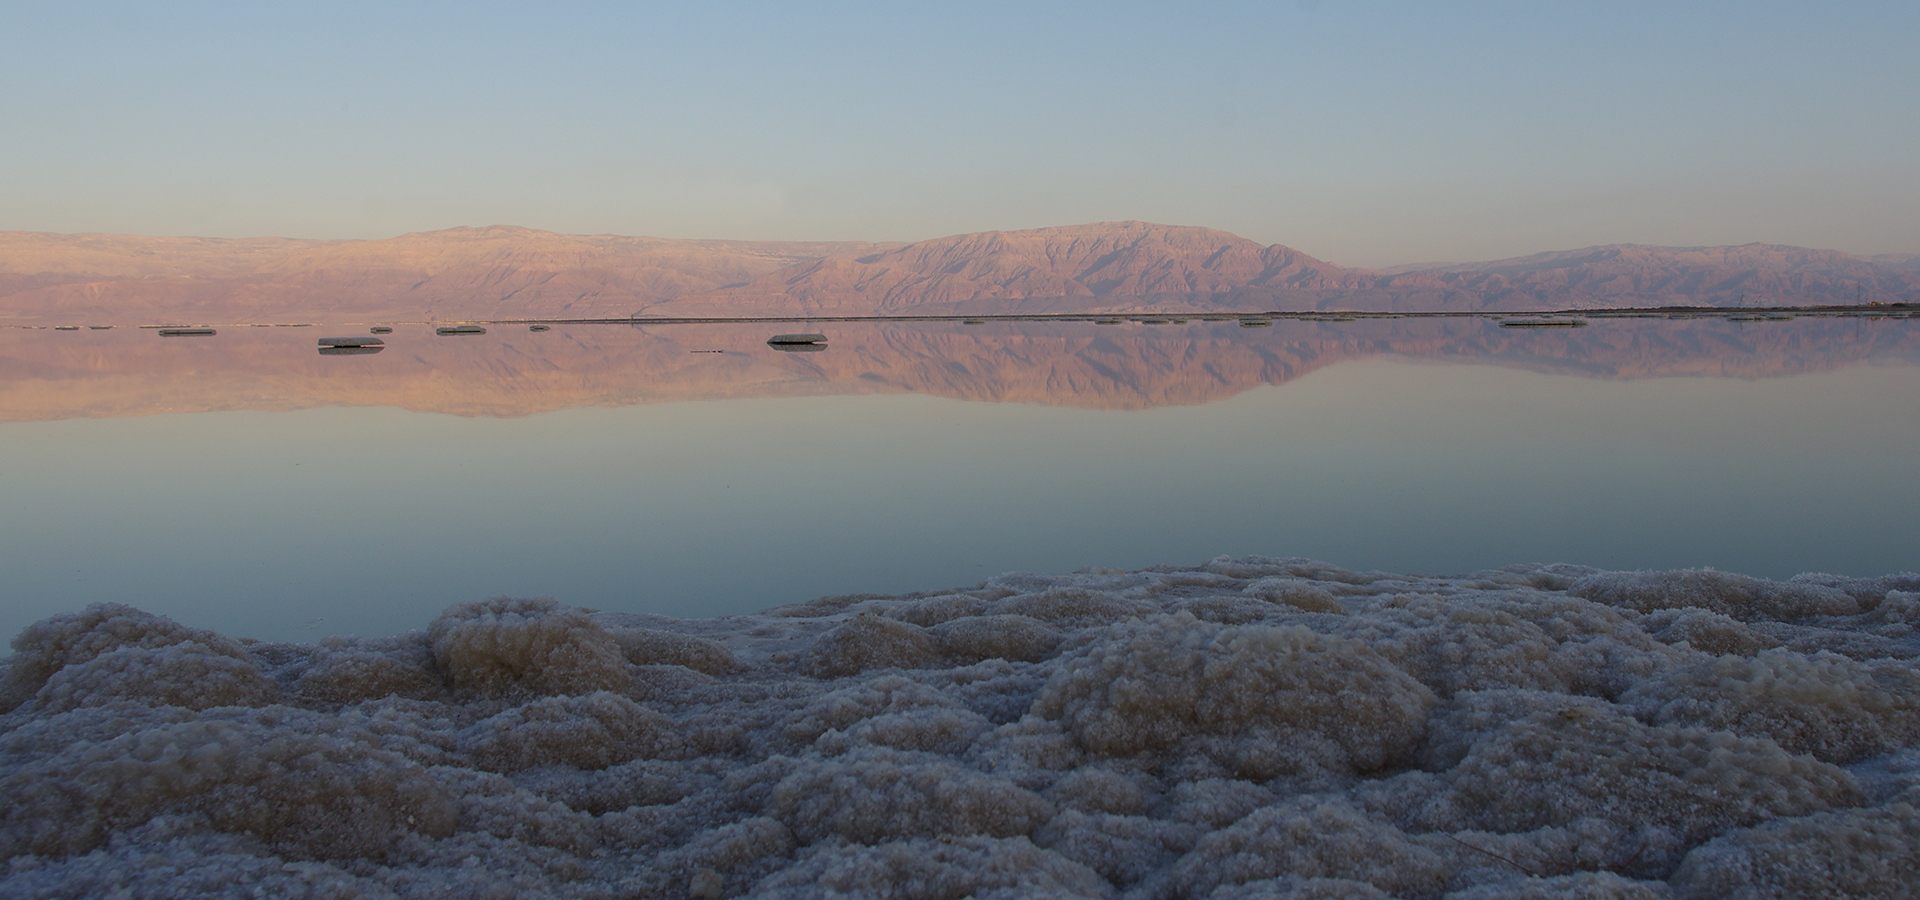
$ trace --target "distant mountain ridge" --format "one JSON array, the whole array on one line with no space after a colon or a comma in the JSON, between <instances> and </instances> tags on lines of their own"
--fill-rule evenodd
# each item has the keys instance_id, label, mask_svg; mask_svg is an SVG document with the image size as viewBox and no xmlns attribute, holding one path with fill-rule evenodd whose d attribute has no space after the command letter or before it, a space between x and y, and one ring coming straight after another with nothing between
<instances>
[{"instance_id":1,"label":"distant mountain ridge","mask_svg":"<svg viewBox=\"0 0 1920 900\"><path fill-rule=\"evenodd\" d=\"M901 245L865 242L773 242L669 239L607 235L568 235L514 226L491 226L409 234L389 239L345 241L187 238L0 232L0 320L24 323L209 321L216 322L375 318L426 319L624 317L639 307L684 294L744 282L786 266L841 255L868 255Z\"/></svg>"},{"instance_id":2,"label":"distant mountain ridge","mask_svg":"<svg viewBox=\"0 0 1920 900\"><path fill-rule=\"evenodd\" d=\"M1162 298L1196 296L1248 299L1286 292L1352 289L1366 286L1365 270L1345 269L1280 245L1266 246L1214 229L1120 222L1067 227L959 235L916 243L869 257L825 259L764 275L748 284L666 300L648 313L716 315L739 308L788 308L804 314L834 315L897 312L932 314L1071 312L1112 305L1098 302L1110 298Z\"/></svg>"},{"instance_id":3,"label":"distant mountain ridge","mask_svg":"<svg viewBox=\"0 0 1920 900\"><path fill-rule=\"evenodd\" d=\"M1720 307L1911 302L1915 296L1920 269L1905 269L1837 251L1757 243L1718 247L1667 247L1621 244L1551 252L1489 262L1457 264L1396 274L1387 285L1441 283L1451 289L1475 293L1494 305L1519 299L1553 307L1559 297L1576 301L1559 305L1572 308L1636 306L1699 305Z\"/></svg>"},{"instance_id":4,"label":"distant mountain ridge","mask_svg":"<svg viewBox=\"0 0 1920 900\"><path fill-rule=\"evenodd\" d=\"M912 243L685 240L611 235L569 235L511 226L448 229L376 240L227 239L0 232L0 322L19 324L310 321L318 320L800 316L1187 312L1237 313L1296 310L1503 312L1648 306L1740 307L1920 302L1920 256L1890 254L1867 258L1834 251L1765 244L1716 247L1599 246L1492 261L1371 269L1339 266L1283 245L1264 245L1215 229L1128 221L951 236Z\"/></svg>"}]
</instances>

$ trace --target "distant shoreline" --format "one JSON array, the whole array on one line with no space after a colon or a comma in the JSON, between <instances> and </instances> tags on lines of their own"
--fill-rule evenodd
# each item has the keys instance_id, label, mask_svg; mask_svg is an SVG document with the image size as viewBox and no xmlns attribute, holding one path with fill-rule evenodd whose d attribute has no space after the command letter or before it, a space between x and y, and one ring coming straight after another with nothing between
<instances>
[{"instance_id":1,"label":"distant shoreline","mask_svg":"<svg viewBox=\"0 0 1920 900\"><path fill-rule=\"evenodd\" d=\"M1477 312L1445 311L1415 311L1393 312L1336 310L1244 312L1228 314L1167 311L1102 314L1097 313L942 315L801 315L652 317L648 316L563 318L535 317L420 319L371 319L343 322L252 322L168 321L163 323L77 322L70 325L8 325L21 330L76 330L75 325L153 329L193 327L307 327L319 325L440 325L452 324L545 325L637 325L840 322L882 323L893 322L948 322L970 324L993 322L1084 322L1098 324L1185 324L1194 320L1218 322L1290 320L1323 322L1406 319L1478 319L1499 320L1668 318L1749 320L1767 317L1811 317L1889 319L1909 318L1920 312L1920 303L1882 304L1742 307L1677 306Z\"/></svg>"}]
</instances>

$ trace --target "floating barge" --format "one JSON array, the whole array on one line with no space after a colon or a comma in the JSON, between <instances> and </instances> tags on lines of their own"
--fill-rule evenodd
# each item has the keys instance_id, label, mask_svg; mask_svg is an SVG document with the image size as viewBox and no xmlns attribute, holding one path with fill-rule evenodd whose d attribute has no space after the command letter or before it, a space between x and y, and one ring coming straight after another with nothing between
<instances>
[{"instance_id":1,"label":"floating barge","mask_svg":"<svg viewBox=\"0 0 1920 900\"><path fill-rule=\"evenodd\" d=\"M769 338L767 343L776 347L823 345L827 342L827 338L824 334L814 333L793 333L789 334L778 334Z\"/></svg>"},{"instance_id":2,"label":"floating barge","mask_svg":"<svg viewBox=\"0 0 1920 900\"><path fill-rule=\"evenodd\" d=\"M477 325L439 326L435 330L435 335L478 335L488 333L485 327Z\"/></svg>"},{"instance_id":3,"label":"floating barge","mask_svg":"<svg viewBox=\"0 0 1920 900\"><path fill-rule=\"evenodd\" d=\"M1563 318L1530 318L1526 319L1508 319L1500 321L1500 327L1507 328L1566 328L1585 327L1588 323L1585 319Z\"/></svg>"},{"instance_id":4,"label":"floating barge","mask_svg":"<svg viewBox=\"0 0 1920 900\"><path fill-rule=\"evenodd\" d=\"M165 337L186 336L211 336L217 334L216 329L196 327L170 327L158 329L158 334Z\"/></svg>"}]
</instances>

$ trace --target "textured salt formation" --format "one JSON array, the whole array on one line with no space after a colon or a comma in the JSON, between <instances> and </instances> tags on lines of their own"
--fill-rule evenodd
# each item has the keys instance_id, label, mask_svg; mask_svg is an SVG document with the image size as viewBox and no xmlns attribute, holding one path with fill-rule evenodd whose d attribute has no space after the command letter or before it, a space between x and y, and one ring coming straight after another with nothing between
<instances>
[{"instance_id":1,"label":"textured salt formation","mask_svg":"<svg viewBox=\"0 0 1920 900\"><path fill-rule=\"evenodd\" d=\"M1920 895L1920 575L1768 581L1715 572L1609 573L1564 566L1525 566L1447 579L1351 572L1311 560L1247 558L1185 569L1002 576L966 592L829 598L752 617L682 620L581 611L547 600L500 599L454 606L420 633L299 645L237 641L114 604L26 628L0 674L0 897L1031 897L1247 900L1274 898L1662 898Z\"/></svg>"}]
</instances>

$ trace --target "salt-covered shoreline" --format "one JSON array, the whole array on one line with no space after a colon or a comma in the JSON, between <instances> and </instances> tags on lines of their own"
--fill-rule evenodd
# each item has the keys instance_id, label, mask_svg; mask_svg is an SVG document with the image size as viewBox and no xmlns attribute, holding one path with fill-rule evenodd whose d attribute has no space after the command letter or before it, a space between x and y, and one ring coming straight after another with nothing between
<instances>
[{"instance_id":1,"label":"salt-covered shoreline","mask_svg":"<svg viewBox=\"0 0 1920 900\"><path fill-rule=\"evenodd\" d=\"M1920 856L1920 575L1767 581L1711 571L1613 573L1568 566L1522 566L1447 579L1357 572L1303 559L1218 559L1198 568L998 577L968 591L828 598L751 617L676 619L583 611L536 599L456 605L419 633L298 645L237 641L119 605L54 617L25 630L0 680L0 846L11 860L0 887L6 897L166 896L399 897L1092 897L1191 898L1912 896Z\"/></svg>"}]
</instances>

